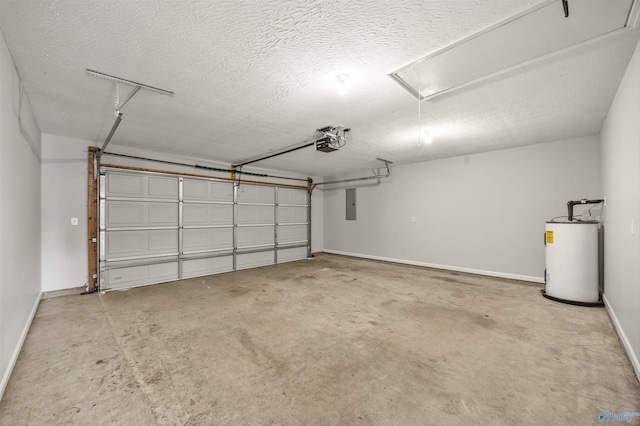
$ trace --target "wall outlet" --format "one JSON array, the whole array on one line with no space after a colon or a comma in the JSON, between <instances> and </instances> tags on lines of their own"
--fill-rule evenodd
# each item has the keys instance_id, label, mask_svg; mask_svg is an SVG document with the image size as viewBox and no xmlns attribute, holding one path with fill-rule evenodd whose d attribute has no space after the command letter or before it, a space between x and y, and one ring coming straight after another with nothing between
<instances>
[{"instance_id":1,"label":"wall outlet","mask_svg":"<svg viewBox=\"0 0 640 426\"><path fill-rule=\"evenodd\" d=\"M415 217L411 217L411 222L414 223L416 222L416 218Z\"/></svg>"},{"instance_id":2,"label":"wall outlet","mask_svg":"<svg viewBox=\"0 0 640 426\"><path fill-rule=\"evenodd\" d=\"M71 225L73 226L77 226L78 224L78 218L76 217L72 217L71 220Z\"/></svg>"}]
</instances>

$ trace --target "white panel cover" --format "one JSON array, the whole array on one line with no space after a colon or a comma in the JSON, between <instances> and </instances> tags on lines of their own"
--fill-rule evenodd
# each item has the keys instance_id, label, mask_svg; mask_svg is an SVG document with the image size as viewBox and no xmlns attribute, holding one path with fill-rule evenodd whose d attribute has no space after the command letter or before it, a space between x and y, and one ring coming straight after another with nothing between
<instances>
[{"instance_id":1,"label":"white panel cover","mask_svg":"<svg viewBox=\"0 0 640 426\"><path fill-rule=\"evenodd\" d=\"M255 246L274 245L275 243L275 233L274 226L267 226L263 227L237 227L237 244L238 248L255 247Z\"/></svg>"},{"instance_id":2,"label":"white panel cover","mask_svg":"<svg viewBox=\"0 0 640 426\"><path fill-rule=\"evenodd\" d=\"M247 205L237 205L237 224L241 225L250 224L275 224L275 212L273 206Z\"/></svg>"},{"instance_id":3,"label":"white panel cover","mask_svg":"<svg viewBox=\"0 0 640 426\"><path fill-rule=\"evenodd\" d=\"M308 230L307 225L288 225L286 226L278 226L277 232L278 234L278 243L282 244L298 242L307 242L307 234Z\"/></svg>"},{"instance_id":4,"label":"white panel cover","mask_svg":"<svg viewBox=\"0 0 640 426\"><path fill-rule=\"evenodd\" d=\"M222 257L218 257L202 259L184 260L183 263L183 278L190 278L200 276L210 275L219 273L228 272L233 270L233 256L224 256Z\"/></svg>"},{"instance_id":5,"label":"white panel cover","mask_svg":"<svg viewBox=\"0 0 640 426\"><path fill-rule=\"evenodd\" d=\"M240 203L254 203L275 204L275 188L270 186L252 185L242 184L238 187L237 200Z\"/></svg>"},{"instance_id":6,"label":"white panel cover","mask_svg":"<svg viewBox=\"0 0 640 426\"><path fill-rule=\"evenodd\" d=\"M270 265L274 264L274 251L267 251L265 252L252 253L242 254L237 254L236 267L238 270L245 269L262 266Z\"/></svg>"},{"instance_id":7,"label":"white panel cover","mask_svg":"<svg viewBox=\"0 0 640 426\"><path fill-rule=\"evenodd\" d=\"M306 223L308 218L307 217L308 212L306 206L278 206L277 215L278 223Z\"/></svg>"},{"instance_id":8,"label":"white panel cover","mask_svg":"<svg viewBox=\"0 0 640 426\"><path fill-rule=\"evenodd\" d=\"M178 177L159 176L146 174L138 174L115 172L110 172L107 182L106 194L107 198L114 197L141 198L166 199L173 199L177 200L178 194Z\"/></svg>"},{"instance_id":9,"label":"white panel cover","mask_svg":"<svg viewBox=\"0 0 640 426\"><path fill-rule=\"evenodd\" d=\"M233 225L233 206L225 204L197 204L185 203L183 206L183 226L197 226L220 225Z\"/></svg>"},{"instance_id":10,"label":"white panel cover","mask_svg":"<svg viewBox=\"0 0 640 426\"><path fill-rule=\"evenodd\" d=\"M233 202L233 183L213 181L209 181L201 179L195 179L185 178L183 182L183 199L186 201L203 201L226 202Z\"/></svg>"},{"instance_id":11,"label":"white panel cover","mask_svg":"<svg viewBox=\"0 0 640 426\"><path fill-rule=\"evenodd\" d=\"M306 259L307 257L307 247L298 247L296 248L292 248L288 249L278 250L278 263L282 263L299 260Z\"/></svg>"},{"instance_id":12,"label":"white panel cover","mask_svg":"<svg viewBox=\"0 0 640 426\"><path fill-rule=\"evenodd\" d=\"M107 261L111 260L150 256L165 255L174 255L178 253L178 230L133 230L131 231L110 231L106 232L106 251L105 255Z\"/></svg>"},{"instance_id":13,"label":"white panel cover","mask_svg":"<svg viewBox=\"0 0 640 426\"><path fill-rule=\"evenodd\" d=\"M117 289L171 281L178 279L178 262L164 263L111 269L105 270L105 284L108 289Z\"/></svg>"},{"instance_id":14,"label":"white panel cover","mask_svg":"<svg viewBox=\"0 0 640 426\"><path fill-rule=\"evenodd\" d=\"M203 229L185 229L183 232L183 253L187 254L212 250L233 249L233 228L207 228Z\"/></svg>"},{"instance_id":15,"label":"white panel cover","mask_svg":"<svg viewBox=\"0 0 640 426\"><path fill-rule=\"evenodd\" d=\"M417 93L419 88L422 97L429 98L491 75L500 74L512 68L579 44L624 27L632 0L601 1L569 1L570 19L565 18L561 1L547 0L524 13L500 22L489 28L466 38L414 62L393 73L397 78L410 86L413 93Z\"/></svg>"},{"instance_id":16,"label":"white panel cover","mask_svg":"<svg viewBox=\"0 0 640 426\"><path fill-rule=\"evenodd\" d=\"M285 204L302 205L306 206L308 201L307 198L307 191L305 190L289 188L278 188L277 194L277 198L278 204Z\"/></svg>"},{"instance_id":17,"label":"white panel cover","mask_svg":"<svg viewBox=\"0 0 640 426\"><path fill-rule=\"evenodd\" d=\"M107 228L140 227L163 226L178 226L178 203L172 203L142 202L124 201L107 201L105 211L105 224Z\"/></svg>"}]
</instances>

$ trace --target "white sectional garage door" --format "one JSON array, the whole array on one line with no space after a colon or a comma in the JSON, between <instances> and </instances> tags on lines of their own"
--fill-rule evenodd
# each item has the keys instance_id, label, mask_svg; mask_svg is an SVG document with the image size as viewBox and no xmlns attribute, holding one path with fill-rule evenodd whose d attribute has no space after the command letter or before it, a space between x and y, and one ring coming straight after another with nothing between
<instances>
[{"instance_id":1,"label":"white sectional garage door","mask_svg":"<svg viewBox=\"0 0 640 426\"><path fill-rule=\"evenodd\" d=\"M310 198L306 189L265 184L249 184L211 179L109 169L101 172L99 209L100 215L99 252L100 290L109 290L139 286L305 259L310 255Z\"/></svg>"}]
</instances>

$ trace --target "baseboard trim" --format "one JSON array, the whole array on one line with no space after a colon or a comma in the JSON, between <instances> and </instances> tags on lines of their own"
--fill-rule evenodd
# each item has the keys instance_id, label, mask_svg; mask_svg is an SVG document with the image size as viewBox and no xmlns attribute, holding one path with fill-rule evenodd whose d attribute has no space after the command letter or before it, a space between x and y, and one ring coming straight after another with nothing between
<instances>
[{"instance_id":1,"label":"baseboard trim","mask_svg":"<svg viewBox=\"0 0 640 426\"><path fill-rule=\"evenodd\" d=\"M80 286L82 287L77 287L57 290L49 291L43 291L41 298L42 300L71 295L79 295L87 290L85 286Z\"/></svg>"},{"instance_id":2,"label":"baseboard trim","mask_svg":"<svg viewBox=\"0 0 640 426\"><path fill-rule=\"evenodd\" d=\"M14 367L16 363L29 330L34 317L37 311L37 309L44 293L40 292L37 297L33 306L30 313L28 320L23 329L18 342L6 370L3 372L2 381L0 384L0 400L1 400L9 380Z\"/></svg>"},{"instance_id":3,"label":"baseboard trim","mask_svg":"<svg viewBox=\"0 0 640 426\"><path fill-rule=\"evenodd\" d=\"M624 347L628 357L636 374L636 378L640 381L640 361L637 354L634 351L632 346L619 321L606 296L607 295L603 295L603 300L607 311L617 333Z\"/></svg>"},{"instance_id":4,"label":"baseboard trim","mask_svg":"<svg viewBox=\"0 0 640 426\"><path fill-rule=\"evenodd\" d=\"M333 254L349 256L396 263L427 267L432 268L487 276L539 283L544 283L544 277L537 277L506 273L482 270L438 264L434 264L425 262L415 261L363 254L324 249L323 252Z\"/></svg>"}]
</instances>

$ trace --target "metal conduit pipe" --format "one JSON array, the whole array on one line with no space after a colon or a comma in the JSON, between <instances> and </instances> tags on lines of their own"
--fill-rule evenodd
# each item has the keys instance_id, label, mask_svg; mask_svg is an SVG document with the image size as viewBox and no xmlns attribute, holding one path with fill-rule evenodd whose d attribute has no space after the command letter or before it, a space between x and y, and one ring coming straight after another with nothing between
<instances>
[{"instance_id":1,"label":"metal conduit pipe","mask_svg":"<svg viewBox=\"0 0 640 426\"><path fill-rule=\"evenodd\" d=\"M323 182L317 183L312 186L311 191L317 186L320 185L343 183L368 180L375 179L379 180L379 179L391 177L391 173L390 171L389 164L393 164L393 162L379 158L377 159L384 162L386 167L387 173L382 175L376 174L374 170L374 176L369 176L356 178L352 178L340 180Z\"/></svg>"}]
</instances>

